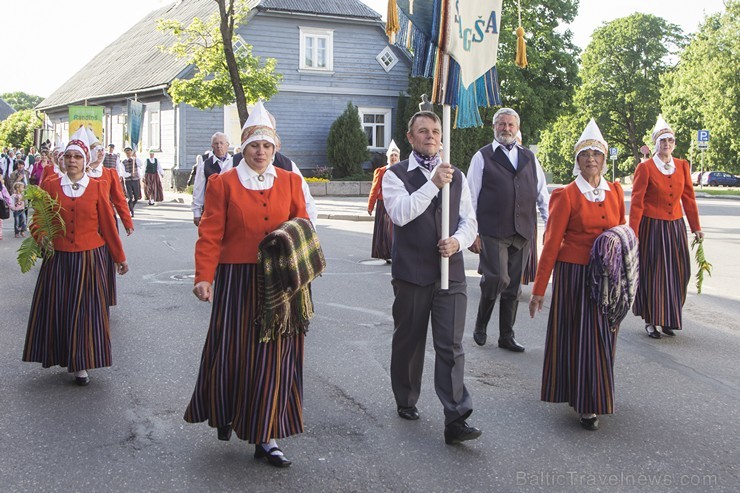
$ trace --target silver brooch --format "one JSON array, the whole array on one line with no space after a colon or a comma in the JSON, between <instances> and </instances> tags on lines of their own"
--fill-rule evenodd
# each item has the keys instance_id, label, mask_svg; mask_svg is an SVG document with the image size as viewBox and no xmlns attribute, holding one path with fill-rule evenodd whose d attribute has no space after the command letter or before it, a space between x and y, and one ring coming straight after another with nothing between
<instances>
[{"instance_id":1,"label":"silver brooch","mask_svg":"<svg viewBox=\"0 0 740 493\"><path fill-rule=\"evenodd\" d=\"M80 187L81 186L77 183L73 183L71 186L73 190L77 191Z\"/></svg>"},{"instance_id":2,"label":"silver brooch","mask_svg":"<svg viewBox=\"0 0 740 493\"><path fill-rule=\"evenodd\" d=\"M257 177L258 181L263 182L264 182L265 178L263 174L259 174Z\"/></svg>"},{"instance_id":3,"label":"silver brooch","mask_svg":"<svg viewBox=\"0 0 740 493\"><path fill-rule=\"evenodd\" d=\"M670 170L671 168L672 167L668 164L665 164L664 166L665 170Z\"/></svg>"},{"instance_id":4,"label":"silver brooch","mask_svg":"<svg viewBox=\"0 0 740 493\"><path fill-rule=\"evenodd\" d=\"M598 197L600 193L600 190L598 189L593 189L593 192L594 196Z\"/></svg>"}]
</instances>

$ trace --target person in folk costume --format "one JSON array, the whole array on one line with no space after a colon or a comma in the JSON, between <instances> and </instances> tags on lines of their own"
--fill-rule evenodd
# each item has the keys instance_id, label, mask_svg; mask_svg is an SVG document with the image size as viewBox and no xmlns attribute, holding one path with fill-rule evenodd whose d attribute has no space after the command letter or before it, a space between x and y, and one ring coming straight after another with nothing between
<instances>
[{"instance_id":1,"label":"person in folk costume","mask_svg":"<svg viewBox=\"0 0 740 493\"><path fill-rule=\"evenodd\" d=\"M120 217L128 237L134 232L134 226L123 190L120 185L120 177L115 168L108 168L103 165L105 151L100 141L92 132L88 130L88 137L93 144L91 144L91 162L86 168L86 174L93 180L101 182L105 191L109 196L112 207L114 225L118 228L116 210ZM115 306L117 302L116 265L112 256L108 251L107 264L108 306Z\"/></svg>"},{"instance_id":2,"label":"person in folk costume","mask_svg":"<svg viewBox=\"0 0 740 493\"><path fill-rule=\"evenodd\" d=\"M50 157L51 159L52 165L43 167L40 183L42 183L47 179L51 177L61 177L65 174L63 156L66 146L61 141L57 141Z\"/></svg>"},{"instance_id":3,"label":"person in folk costume","mask_svg":"<svg viewBox=\"0 0 740 493\"><path fill-rule=\"evenodd\" d=\"M554 403L567 402L580 416L580 423L586 430L597 430L599 423L597 415L613 413L614 393L614 378L613 367L618 327L610 327L608 317L591 297L587 268L592 247L597 237L610 228L626 223L624 193L619 183L609 183L603 176L607 169L605 164L608 147L595 121L591 119L575 146L574 181L563 188L553 191L550 202L549 218L529 306L530 316L542 310L545 292L551 273L553 273L552 301L548 321L542 381L541 400Z\"/></svg>"},{"instance_id":4,"label":"person in folk costume","mask_svg":"<svg viewBox=\"0 0 740 493\"><path fill-rule=\"evenodd\" d=\"M521 353L526 349L515 340L514 328L521 290L522 271L529 256L530 245L537 240L533 235L536 230L536 215L537 207L542 211L546 209L549 199L544 173L533 152L517 144L516 135L520 126L520 117L512 108L502 108L494 114L492 125L494 134L493 142L483 147L473 156L467 175L477 219L478 235L470 250L479 255L480 289L481 293L473 336L475 343L480 346L486 345L487 337L487 327L498 297L499 301L499 348Z\"/></svg>"},{"instance_id":5,"label":"person in folk costume","mask_svg":"<svg viewBox=\"0 0 740 493\"><path fill-rule=\"evenodd\" d=\"M368 200L368 214L371 215L377 204L372 243L371 256L373 258L383 259L390 264L393 235L393 224L387 213L383 202L382 185L383 178L387 169L400 161L400 150L394 141L392 140L386 153L387 157L387 165L375 169L371 189Z\"/></svg>"},{"instance_id":6,"label":"person in folk costume","mask_svg":"<svg viewBox=\"0 0 740 493\"><path fill-rule=\"evenodd\" d=\"M466 178L460 170L447 163L443 163L439 154L442 135L441 121L434 112L420 111L413 115L407 126L407 138L413 150L409 158L390 167L383 177L382 187L385 209L394 224L392 258L392 283L394 291L393 315L394 321L391 355L391 382L399 417L414 421L420 418L416 404L420 395L426 340L430 318L436 356L434 377L436 390L444 410L444 438L447 445L478 438L482 432L465 421L473 413L472 399L464 383L464 351L462 345L467 304L466 281L462 250L474 242L477 225ZM450 238L439 238L442 205L441 188L450 183ZM440 256L449 258L449 290L440 290Z\"/></svg>"},{"instance_id":7,"label":"person in folk costume","mask_svg":"<svg viewBox=\"0 0 740 493\"><path fill-rule=\"evenodd\" d=\"M141 182L144 172L144 166L141 160L135 154L130 146L123 148L127 158L121 161L124 170L122 176L124 180L126 195L128 199L128 206L131 217L134 217L134 211L136 203L142 198L141 189Z\"/></svg>"},{"instance_id":8,"label":"person in folk costume","mask_svg":"<svg viewBox=\"0 0 740 493\"><path fill-rule=\"evenodd\" d=\"M209 426L218 428L218 439L229 440L233 429L239 438L255 444L255 458L266 458L272 466L283 467L291 464L274 440L303 432L302 408L304 333L296 329L292 335L278 335L265 341L260 337L261 325L268 321L257 322L257 301L260 297L257 258L258 246L265 236L289 219L298 218L308 219L300 176L272 165L278 136L262 102L257 102L244 126L242 133L242 159L236 167L210 176L206 192L206 207L200 220L199 235L195 248L196 277L193 292L202 301L213 301L211 320L203 351L198 379L184 418L189 423L208 421Z\"/></svg>"},{"instance_id":9,"label":"person in folk costume","mask_svg":"<svg viewBox=\"0 0 740 493\"><path fill-rule=\"evenodd\" d=\"M676 330L682 330L682 308L685 301L691 270L687 236L682 209L685 213L691 230L697 239L704 239L691 177L691 166L687 161L672 157L675 146L675 134L660 115L652 134L655 149L653 157L639 164L635 171L632 191L629 224L638 236L640 253L640 278L633 313L643 319L648 337L659 339L663 335L674 336Z\"/></svg>"},{"instance_id":10,"label":"person in folk costume","mask_svg":"<svg viewBox=\"0 0 740 493\"><path fill-rule=\"evenodd\" d=\"M106 246L114 260L119 274L124 275L129 269L120 239L115 228L107 188L103 183L90 179L84 171L90 159L86 132L83 128L74 134L66 147L63 156L66 172L62 177L50 176L40 187L59 202L61 217L66 227L64 234L53 238L54 253L51 258L43 260L38 277L31 307L22 361L41 363L44 368L58 365L73 373L77 385L87 385L90 380L86 370L111 366L111 352L109 312L106 297ZM36 214L30 228L35 238L42 234L35 223Z\"/></svg>"},{"instance_id":11,"label":"person in folk costume","mask_svg":"<svg viewBox=\"0 0 740 493\"><path fill-rule=\"evenodd\" d=\"M198 226L205 208L205 203L206 191L210 176L214 174L219 174L233 168L235 157L229 154L229 140L227 134L220 132L216 132L211 138L211 146L212 152L208 155L204 154L202 158L204 164L196 166L193 188L193 197L191 207L193 214L193 223Z\"/></svg>"},{"instance_id":12,"label":"person in folk costume","mask_svg":"<svg viewBox=\"0 0 740 493\"><path fill-rule=\"evenodd\" d=\"M149 205L154 205L155 202L160 202L164 201L163 190L161 179L164 175L164 173L160 162L154 157L155 151L151 149L145 165L145 195Z\"/></svg>"}]
</instances>

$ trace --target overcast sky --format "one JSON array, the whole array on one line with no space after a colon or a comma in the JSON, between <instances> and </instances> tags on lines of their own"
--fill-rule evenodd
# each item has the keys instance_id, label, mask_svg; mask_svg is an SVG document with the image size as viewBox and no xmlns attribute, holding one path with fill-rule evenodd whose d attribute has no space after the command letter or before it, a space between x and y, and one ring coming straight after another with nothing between
<instances>
[{"instance_id":1,"label":"overcast sky","mask_svg":"<svg viewBox=\"0 0 740 493\"><path fill-rule=\"evenodd\" d=\"M0 93L19 91L46 97L86 64L94 56L152 10L172 2L168 0L4 0L0 8L4 27L0 44L0 58L3 68L0 72ZM583 48L588 44L592 31L603 23L638 11L660 16L680 26L687 33L694 32L704 17L704 13L709 14L724 10L723 0L704 0L700 2L685 0L668 1L638 0L581 0L579 16L571 26L576 44ZM387 0L362 0L385 17ZM504 15L516 15L514 0L504 0ZM523 22L526 30L526 17Z\"/></svg>"}]
</instances>

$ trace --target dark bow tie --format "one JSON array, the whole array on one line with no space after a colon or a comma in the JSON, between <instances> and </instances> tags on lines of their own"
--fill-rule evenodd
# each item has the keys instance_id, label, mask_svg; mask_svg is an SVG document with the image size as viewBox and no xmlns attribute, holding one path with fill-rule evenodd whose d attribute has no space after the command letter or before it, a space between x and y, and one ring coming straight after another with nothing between
<instances>
[{"instance_id":1,"label":"dark bow tie","mask_svg":"<svg viewBox=\"0 0 740 493\"><path fill-rule=\"evenodd\" d=\"M502 144L500 143L501 146L507 149L509 152L515 147L516 143L517 142L513 142L509 144Z\"/></svg>"}]
</instances>

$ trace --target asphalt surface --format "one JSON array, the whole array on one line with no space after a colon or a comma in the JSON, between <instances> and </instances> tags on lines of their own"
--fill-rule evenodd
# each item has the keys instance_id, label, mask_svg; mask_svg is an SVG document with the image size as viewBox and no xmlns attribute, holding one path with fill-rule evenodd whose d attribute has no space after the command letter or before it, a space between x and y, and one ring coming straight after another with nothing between
<instances>
[{"instance_id":1,"label":"asphalt surface","mask_svg":"<svg viewBox=\"0 0 740 493\"><path fill-rule=\"evenodd\" d=\"M607 491L740 491L740 373L737 354L740 349L740 255L740 202L700 199L707 257L715 267L700 296L692 283L684 310L686 329L673 339L649 340L637 318L629 315L620 329L616 363L616 413L602 418L598 432L585 432L567 405L542 403L539 396L549 292L545 311L532 320L525 312L531 288L524 286L516 329L518 341L528 348L522 355L500 350L492 343L480 348L472 342L472 328L479 297L475 256L467 252L468 304L466 339L466 382L476 407L470 422L484 431L481 439L458 446L444 445L442 409L433 389L433 346L429 337L419 421L409 422L397 418L388 374L392 331L390 265L369 260L372 221L354 220L368 218L364 198L318 198L319 232L327 261L327 272L313 284L316 313L306 340L304 434L278 441L294 466L280 471L252 458L253 447L236 439L221 443L207 424L188 424L181 419L193 389L211 307L192 296L193 247L197 234L182 196L168 195L168 202L152 207L141 206L135 218L136 232L123 240L132 270L119 279L119 305L111 310L113 367L91 371L91 385L77 388L65 370L20 362L37 269L22 276L14 260L19 240L12 238L12 223L4 222L5 240L0 242L0 282L4 310L0 330L0 386L4 411L0 416L0 492L51 491L233 491L362 492L535 491L580 492ZM489 331L495 335L495 313Z\"/></svg>"}]
</instances>

